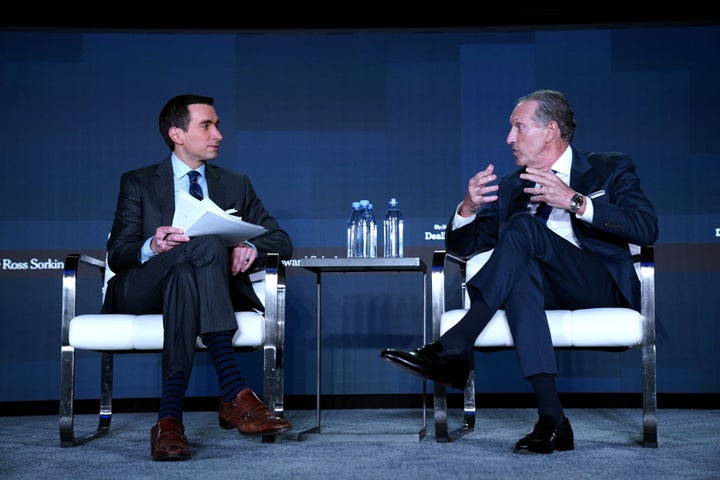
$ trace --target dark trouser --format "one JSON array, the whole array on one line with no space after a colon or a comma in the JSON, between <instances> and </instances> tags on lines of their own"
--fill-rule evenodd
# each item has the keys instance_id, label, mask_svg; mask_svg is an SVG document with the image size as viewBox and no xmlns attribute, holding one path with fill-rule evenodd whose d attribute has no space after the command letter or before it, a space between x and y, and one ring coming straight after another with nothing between
<instances>
[{"instance_id":1,"label":"dark trouser","mask_svg":"<svg viewBox=\"0 0 720 480\"><path fill-rule=\"evenodd\" d=\"M604 264L593 255L576 247L527 214L517 214L508 221L489 260L467 283L471 303L470 312L439 339L445 350L471 352L475 339L490 320L495 311L501 308L505 310L523 375L526 378L540 373L557 374L557 366L545 309L572 309L607 307L627 307L626 303Z\"/></svg>"},{"instance_id":2,"label":"dark trouser","mask_svg":"<svg viewBox=\"0 0 720 480\"><path fill-rule=\"evenodd\" d=\"M213 236L200 236L150 259L140 268L128 270L114 279L112 305L113 313L131 313L135 314L162 313L164 331L162 365L162 376L163 380L179 371L184 373L187 382L192 369L197 336L205 333L237 330L237 325L230 293L230 284L242 280L248 282L247 275L239 275L230 280L229 260L230 256L227 244L220 238Z\"/></svg>"}]
</instances>

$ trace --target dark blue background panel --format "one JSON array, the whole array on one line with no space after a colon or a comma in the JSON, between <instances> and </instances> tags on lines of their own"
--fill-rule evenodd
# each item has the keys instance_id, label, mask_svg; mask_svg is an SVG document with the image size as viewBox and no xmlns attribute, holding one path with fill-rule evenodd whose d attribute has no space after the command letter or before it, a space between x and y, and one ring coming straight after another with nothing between
<instances>
[{"instance_id":1,"label":"dark blue background panel","mask_svg":"<svg viewBox=\"0 0 720 480\"><path fill-rule=\"evenodd\" d=\"M720 340L716 287L720 273L720 196L715 173L720 153L714 134L720 81L720 27L713 25L604 28L552 28L519 30L290 32L189 32L0 30L0 158L5 176L0 217L0 302L5 335L0 336L0 401L57 400L59 395L60 292L63 260L68 253L81 251L103 256L123 171L162 160L168 153L157 129L158 111L170 96L190 92L215 96L223 138L218 164L248 173L265 204L292 237L297 249L288 266L286 394L307 395L315 393L315 276L296 265L305 256L345 256L345 224L353 200L369 199L380 219L389 197L398 197L405 219L405 253L431 263L433 249L443 248L444 229L471 176L492 162L500 174L515 168L506 140L513 101L536 88L560 89L570 98L578 125L574 145L582 150L620 150L635 158L644 189L659 213L661 233L657 246L658 392L719 393L719 362L708 361ZM336 394L418 393L422 383L383 364L377 356L383 347L413 348L422 342L422 284L418 275L340 275L324 282L323 310L327 317L323 340L323 392ZM616 355L593 352L558 352L559 388L566 392L637 392L640 379L638 352ZM116 394L120 397L156 397L159 393L159 354L117 359ZM478 355L479 392L528 392L513 351ZM189 394L217 396L216 379L206 355L199 354ZM261 354L242 355L251 384L260 389ZM101 297L91 278L82 277L90 295L81 302L84 310L96 309ZM96 386L78 386L78 398L95 398ZM94 363L80 377L97 377Z\"/></svg>"}]
</instances>

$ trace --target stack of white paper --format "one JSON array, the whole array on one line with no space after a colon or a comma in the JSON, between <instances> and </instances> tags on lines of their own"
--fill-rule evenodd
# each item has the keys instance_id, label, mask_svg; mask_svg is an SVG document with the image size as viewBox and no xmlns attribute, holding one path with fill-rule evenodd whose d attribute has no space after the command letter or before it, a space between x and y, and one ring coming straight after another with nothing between
<instances>
[{"instance_id":1,"label":"stack of white paper","mask_svg":"<svg viewBox=\"0 0 720 480\"><path fill-rule=\"evenodd\" d=\"M267 231L264 227L245 222L240 217L231 215L232 211L224 211L207 197L202 200L198 200L186 192L180 192L176 202L175 212L172 225L183 229L186 235L191 237L211 234L220 236L231 244L236 244L253 238Z\"/></svg>"}]
</instances>

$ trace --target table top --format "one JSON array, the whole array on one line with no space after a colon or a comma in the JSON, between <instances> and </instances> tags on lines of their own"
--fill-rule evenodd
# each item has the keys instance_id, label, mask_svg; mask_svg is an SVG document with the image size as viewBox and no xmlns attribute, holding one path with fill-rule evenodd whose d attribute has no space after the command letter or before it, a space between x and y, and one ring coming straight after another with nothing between
<instances>
[{"instance_id":1,"label":"table top","mask_svg":"<svg viewBox=\"0 0 720 480\"><path fill-rule=\"evenodd\" d=\"M426 266L423 260L418 257L409 257L393 258L378 257L374 258L301 258L299 266L308 270L315 272L359 272L398 271L417 271L426 272Z\"/></svg>"}]
</instances>

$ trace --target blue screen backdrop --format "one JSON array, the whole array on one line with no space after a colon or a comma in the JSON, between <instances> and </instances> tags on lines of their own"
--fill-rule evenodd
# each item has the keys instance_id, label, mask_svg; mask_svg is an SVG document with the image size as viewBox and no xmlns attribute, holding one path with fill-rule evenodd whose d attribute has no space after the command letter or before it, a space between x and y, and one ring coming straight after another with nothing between
<instances>
[{"instance_id":1,"label":"blue screen backdrop","mask_svg":"<svg viewBox=\"0 0 720 480\"><path fill-rule=\"evenodd\" d=\"M0 296L3 332L0 336L0 402L58 400L59 392L61 266L66 254L79 251L102 255L114 211L121 172L163 159L169 153L158 132L157 116L166 99L185 92L214 96L224 138L216 163L248 173L265 204L291 236L297 249L288 266L286 395L307 395L315 393L315 276L295 265L304 256L345 256L345 224L353 200L370 199L381 217L389 197L398 197L405 220L405 253L431 263L433 249L443 248L442 230L464 194L468 178L491 162L501 174L515 166L505 139L515 98L541 87L562 90L574 107L578 126L574 145L584 151L620 150L634 157L646 192L659 213L661 233L657 246L658 393L720 393L720 367L715 354L720 337L717 285L720 280L720 198L715 177L720 155L716 132L720 78L720 27L710 25L421 32L190 32L0 30L0 163L4 171L0 220ZM418 393L422 383L378 360L384 347L414 348L422 343L421 275L330 276L324 282L323 392L334 394ZM558 352L561 392L638 392L640 383L639 362L634 351L621 356L592 352ZM159 395L160 355L140 355L116 359L115 394L122 399ZM479 392L528 392L513 351L477 356ZM217 396L215 375L206 355L198 355L189 395ZM260 390L261 353L242 356L251 384ZM78 374L96 379L97 360L89 353ZM97 386L80 384L77 398L97 398ZM86 311L98 307L99 292L82 303ZM82 282L92 289L94 278Z\"/></svg>"}]
</instances>

